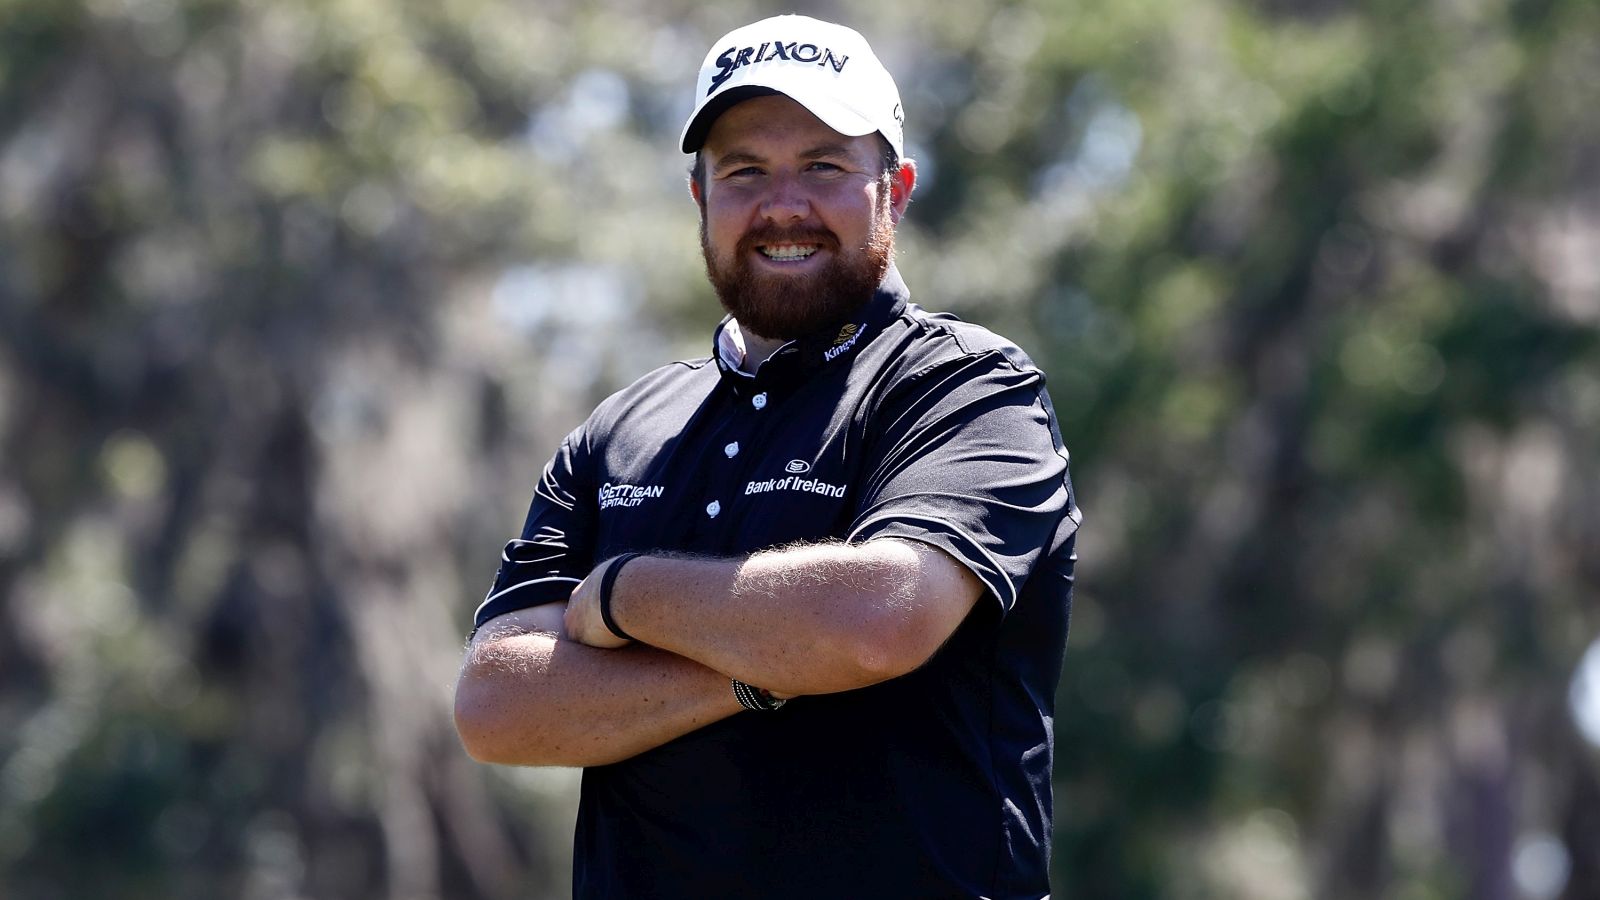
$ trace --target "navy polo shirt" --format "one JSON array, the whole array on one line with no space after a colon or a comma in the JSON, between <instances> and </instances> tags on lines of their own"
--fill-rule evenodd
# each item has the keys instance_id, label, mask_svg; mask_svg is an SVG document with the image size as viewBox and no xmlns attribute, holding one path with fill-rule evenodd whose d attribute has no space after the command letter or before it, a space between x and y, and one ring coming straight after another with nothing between
<instances>
[{"instance_id":1,"label":"navy polo shirt","mask_svg":"<svg viewBox=\"0 0 1600 900\"><path fill-rule=\"evenodd\" d=\"M564 600L597 562L626 551L740 555L800 540L903 538L938 546L981 578L987 595L928 664L904 676L856 691L798 698L776 712L742 712L619 763L585 769L576 836L574 893L582 898L1037 898L1048 894L1053 703L1067 631L1078 521L1064 449L1041 373L1017 347L982 328L913 305L893 269L858 317L782 347L750 377L726 357L731 322L722 323L712 357L666 365L607 399L561 445L537 485L522 536L506 545L496 582L475 616L476 626L510 610Z\"/></svg>"}]
</instances>

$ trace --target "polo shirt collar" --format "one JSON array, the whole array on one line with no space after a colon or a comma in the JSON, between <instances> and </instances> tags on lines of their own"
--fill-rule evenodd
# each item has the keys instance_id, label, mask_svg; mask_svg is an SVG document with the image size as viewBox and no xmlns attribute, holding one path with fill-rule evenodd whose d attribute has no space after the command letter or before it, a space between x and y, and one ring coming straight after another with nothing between
<instances>
[{"instance_id":1,"label":"polo shirt collar","mask_svg":"<svg viewBox=\"0 0 1600 900\"><path fill-rule=\"evenodd\" d=\"M781 345L752 375L739 369L746 353L745 343L737 321L730 316L725 316L714 333L713 356L725 381L733 383L736 388L751 384L802 379L824 368L843 367L891 321L903 311L909 299L909 291L895 266L891 264L869 303L850 320L830 323L812 333Z\"/></svg>"}]
</instances>

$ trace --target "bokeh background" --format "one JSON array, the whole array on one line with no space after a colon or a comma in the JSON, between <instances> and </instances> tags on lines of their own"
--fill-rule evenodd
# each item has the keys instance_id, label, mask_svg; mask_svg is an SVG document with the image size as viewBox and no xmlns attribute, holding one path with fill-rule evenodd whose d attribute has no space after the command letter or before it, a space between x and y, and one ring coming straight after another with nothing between
<instances>
[{"instance_id":1,"label":"bokeh background","mask_svg":"<svg viewBox=\"0 0 1600 900\"><path fill-rule=\"evenodd\" d=\"M742 0L0 0L0 897L67 898L539 898L567 896L576 772L480 767L460 751L449 719L452 685L469 619L556 443L604 395L668 359L704 355L719 311L704 281L677 138L702 52L728 28L791 8L844 21L865 32L901 83L920 189L900 232L900 265L917 299L1011 335L1047 369L1087 520L1057 727L1055 891L1065 899L1600 898L1600 10L1594 0L961 0L773 5Z\"/></svg>"}]
</instances>

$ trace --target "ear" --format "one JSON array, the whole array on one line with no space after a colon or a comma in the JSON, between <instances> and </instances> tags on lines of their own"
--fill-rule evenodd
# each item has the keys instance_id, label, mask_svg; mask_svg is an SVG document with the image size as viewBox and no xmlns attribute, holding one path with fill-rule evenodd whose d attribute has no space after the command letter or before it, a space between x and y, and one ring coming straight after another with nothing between
<instances>
[{"instance_id":1,"label":"ear","mask_svg":"<svg viewBox=\"0 0 1600 900\"><path fill-rule=\"evenodd\" d=\"M703 210L704 208L704 200L699 183L691 173L687 180L690 195L697 205Z\"/></svg>"},{"instance_id":2,"label":"ear","mask_svg":"<svg viewBox=\"0 0 1600 900\"><path fill-rule=\"evenodd\" d=\"M896 224L900 221L910 201L916 182L916 165L914 159L906 158L899 161L898 167L891 177L890 184L890 212L892 221Z\"/></svg>"}]
</instances>

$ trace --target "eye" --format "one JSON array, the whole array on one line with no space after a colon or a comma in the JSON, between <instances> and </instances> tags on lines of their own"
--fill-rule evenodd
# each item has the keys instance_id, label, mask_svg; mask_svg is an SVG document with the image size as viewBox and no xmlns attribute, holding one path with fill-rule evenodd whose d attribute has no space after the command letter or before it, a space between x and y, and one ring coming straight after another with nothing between
<instances>
[{"instance_id":1,"label":"eye","mask_svg":"<svg viewBox=\"0 0 1600 900\"><path fill-rule=\"evenodd\" d=\"M815 161L809 167L814 171L829 172L836 171L842 171L841 167L832 163L820 161Z\"/></svg>"}]
</instances>

